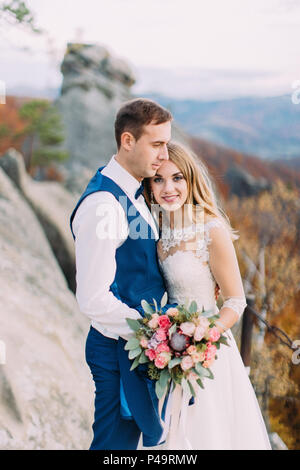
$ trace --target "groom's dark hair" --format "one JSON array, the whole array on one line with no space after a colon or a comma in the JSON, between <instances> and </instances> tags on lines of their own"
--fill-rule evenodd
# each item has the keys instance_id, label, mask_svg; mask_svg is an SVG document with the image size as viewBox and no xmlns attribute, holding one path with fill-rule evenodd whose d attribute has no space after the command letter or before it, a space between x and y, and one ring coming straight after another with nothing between
<instances>
[{"instance_id":1,"label":"groom's dark hair","mask_svg":"<svg viewBox=\"0 0 300 470\"><path fill-rule=\"evenodd\" d=\"M166 109L150 99L142 98L137 98L126 102L122 105L117 114L115 122L115 136L118 149L121 147L121 137L122 133L127 131L131 133L137 141L143 133L144 126L152 123L156 125L173 120L172 119L172 114Z\"/></svg>"}]
</instances>

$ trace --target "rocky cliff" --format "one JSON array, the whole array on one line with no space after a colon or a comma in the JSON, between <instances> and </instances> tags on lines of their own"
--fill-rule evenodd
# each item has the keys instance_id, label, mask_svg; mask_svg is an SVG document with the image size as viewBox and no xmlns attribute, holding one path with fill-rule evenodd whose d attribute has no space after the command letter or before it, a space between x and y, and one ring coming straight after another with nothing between
<instances>
[{"instance_id":1,"label":"rocky cliff","mask_svg":"<svg viewBox=\"0 0 300 470\"><path fill-rule=\"evenodd\" d=\"M87 449L91 439L91 428L93 405L93 391L90 373L84 359L84 344L89 326L87 319L79 312L76 300L68 285L32 205L5 172L0 168L0 327L0 339L6 353L6 362L0 364L0 449ZM40 212L44 203L44 213L50 212L46 198L40 198L39 207ZM27 197L34 199L35 195L29 196L29 188L27 184Z\"/></svg>"}]
</instances>

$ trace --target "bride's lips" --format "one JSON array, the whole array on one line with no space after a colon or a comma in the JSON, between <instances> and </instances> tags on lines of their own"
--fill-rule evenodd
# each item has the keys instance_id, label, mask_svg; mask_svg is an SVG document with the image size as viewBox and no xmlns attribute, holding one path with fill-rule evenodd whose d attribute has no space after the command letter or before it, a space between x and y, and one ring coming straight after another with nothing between
<instances>
[{"instance_id":1,"label":"bride's lips","mask_svg":"<svg viewBox=\"0 0 300 470\"><path fill-rule=\"evenodd\" d=\"M172 203L180 196L176 195L171 195L173 196L168 196L162 197L162 199L169 203Z\"/></svg>"}]
</instances>

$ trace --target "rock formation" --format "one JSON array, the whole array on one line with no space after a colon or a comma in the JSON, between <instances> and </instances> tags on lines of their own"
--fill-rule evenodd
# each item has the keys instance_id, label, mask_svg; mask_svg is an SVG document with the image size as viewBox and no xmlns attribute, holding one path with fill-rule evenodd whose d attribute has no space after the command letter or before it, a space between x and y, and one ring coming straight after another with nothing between
<instances>
[{"instance_id":1,"label":"rock formation","mask_svg":"<svg viewBox=\"0 0 300 470\"><path fill-rule=\"evenodd\" d=\"M36 182L26 173L23 156L14 149L10 149L0 160L0 166L15 184L34 211L40 222L49 241L50 245L72 291L75 292L75 261L74 244L69 225L69 218L74 207L75 203L74 197L60 184L56 182Z\"/></svg>"},{"instance_id":2,"label":"rock formation","mask_svg":"<svg viewBox=\"0 0 300 470\"><path fill-rule=\"evenodd\" d=\"M60 96L56 103L62 116L66 135L65 148L71 153L67 166L72 168L73 172L80 173L82 167L89 168L93 171L101 165L106 163L110 157L116 150L114 135L114 121L116 112L121 103L131 98L130 89L135 80L129 66L123 61L114 57L103 46L84 44L68 44L61 68L64 77Z\"/></svg>"},{"instance_id":3,"label":"rock formation","mask_svg":"<svg viewBox=\"0 0 300 470\"><path fill-rule=\"evenodd\" d=\"M93 389L89 370L84 359L84 343L89 326L87 319L79 312L75 297L69 288L36 216L15 185L0 168L0 305L0 339L6 350L6 362L0 365L0 449L87 449L91 439L91 428L93 404Z\"/></svg>"}]
</instances>

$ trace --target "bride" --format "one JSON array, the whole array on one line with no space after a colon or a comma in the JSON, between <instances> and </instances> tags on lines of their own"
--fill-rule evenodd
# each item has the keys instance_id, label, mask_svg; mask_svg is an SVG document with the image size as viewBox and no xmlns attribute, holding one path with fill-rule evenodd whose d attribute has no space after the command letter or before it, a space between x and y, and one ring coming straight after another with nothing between
<instances>
[{"instance_id":1,"label":"bride","mask_svg":"<svg viewBox=\"0 0 300 470\"><path fill-rule=\"evenodd\" d=\"M217 352L217 359L210 362L209 366L215 379L203 379L204 390L195 384L196 397L193 404L189 404L191 396L177 384L170 397L168 405L169 424L166 417L163 443L150 449L166 450L185 449L222 450L271 449L265 425L254 390L247 374L234 338L230 329L240 318L246 306L246 301L233 241L238 238L231 227L228 218L218 206L214 190L205 166L200 162L196 164L193 154L181 145L174 143L168 143L169 160L163 162L155 176L144 181L146 200L158 222L160 230L160 239L158 243L158 254L159 264L166 283L169 303L183 304L196 300L199 309L210 310L221 315L216 327L225 335L230 346L222 345ZM215 290L219 285L223 301L222 308L218 309L215 298ZM140 444L139 449L145 449ZM161 410L163 397L160 402Z\"/></svg>"}]
</instances>

